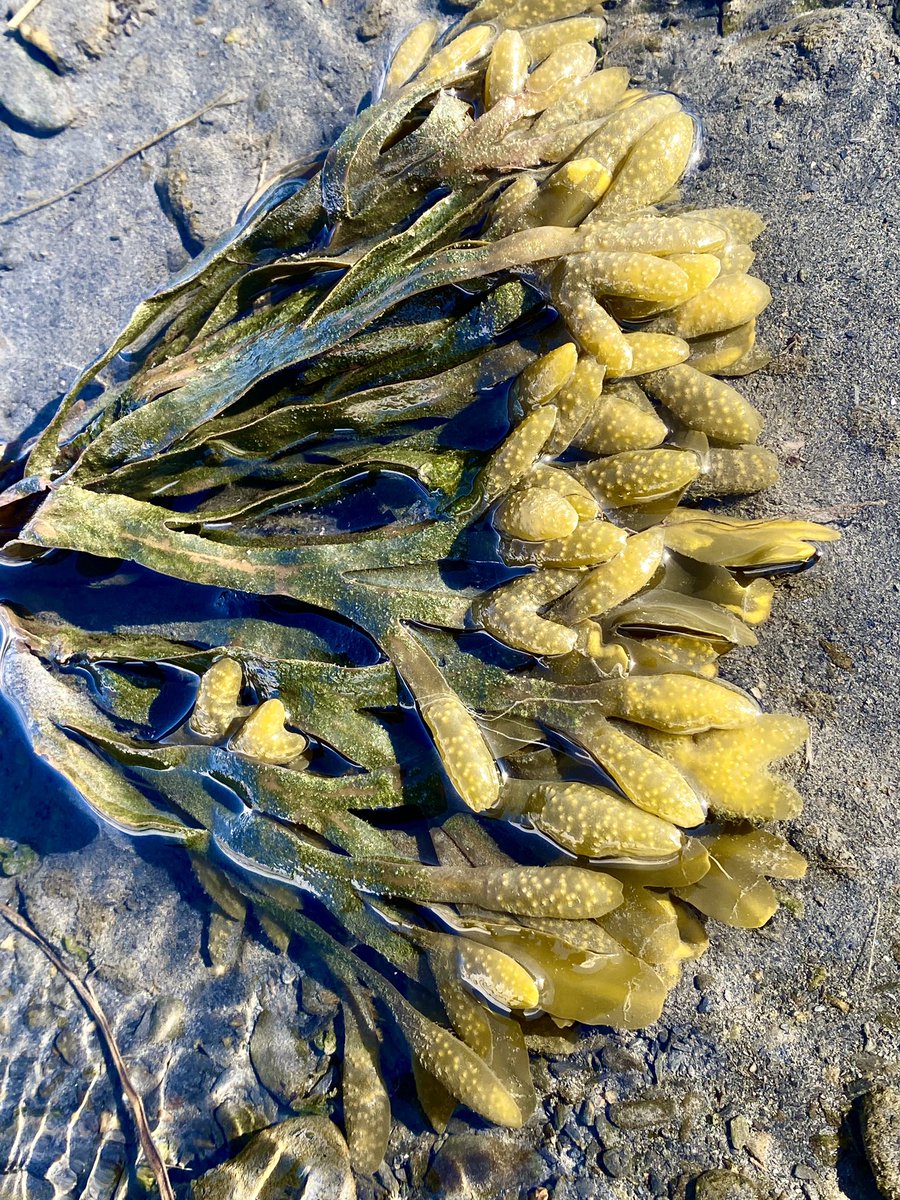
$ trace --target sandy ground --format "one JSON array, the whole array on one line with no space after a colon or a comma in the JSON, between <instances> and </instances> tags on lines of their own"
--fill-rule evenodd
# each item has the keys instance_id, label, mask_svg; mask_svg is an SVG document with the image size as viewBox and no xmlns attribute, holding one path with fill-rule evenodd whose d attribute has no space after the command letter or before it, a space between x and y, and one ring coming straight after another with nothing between
<instances>
[{"instance_id":1,"label":"sandy ground","mask_svg":"<svg viewBox=\"0 0 900 1200\"><path fill-rule=\"evenodd\" d=\"M786 582L761 647L732 667L732 678L759 689L771 706L806 713L814 729L809 755L797 768L808 808L789 834L812 864L787 907L758 935L718 929L709 955L682 981L659 1024L641 1035L596 1034L568 1057L537 1062L545 1110L522 1133L472 1137L462 1117L438 1140L410 1118L395 1130L388 1164L361 1196L699 1197L864 1198L877 1195L861 1137L867 1122L874 1155L896 1156L900 1007L900 838L897 827L900 588L898 577L900 242L898 207L900 44L887 3L816 8L781 0L625 4L610 11L609 62L629 64L638 80L686 95L705 126L705 156L687 194L705 203L749 202L768 219L757 266L776 296L761 325L775 363L746 384L785 466L782 482L751 510L832 519L845 533L814 571ZM135 302L230 221L261 179L330 138L379 74L389 47L420 10L411 1L361 9L351 0L169 0L89 0L72 16L63 0L43 0L29 34L58 64L55 72L6 36L0 47L0 441L25 433L117 330ZM170 1158L190 1171L222 1157L226 1142L332 1086L331 997L257 936L210 912L198 888L173 878L162 854L99 834L8 733L0 742L0 835L36 847L40 863L12 863L31 915L52 939L96 968L96 985L149 1098ZM8 936L0 942L0 1197L109 1196L125 1152L113 1095L82 1012L35 950ZM221 95L228 102L69 199L16 221L2 216L64 189Z\"/></svg>"}]
</instances>

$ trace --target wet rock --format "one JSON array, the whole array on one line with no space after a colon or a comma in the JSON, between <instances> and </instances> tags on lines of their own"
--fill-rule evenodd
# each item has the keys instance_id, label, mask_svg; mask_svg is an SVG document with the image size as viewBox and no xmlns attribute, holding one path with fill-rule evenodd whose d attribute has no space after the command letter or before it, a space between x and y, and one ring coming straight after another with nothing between
<instances>
[{"instance_id":1,"label":"wet rock","mask_svg":"<svg viewBox=\"0 0 900 1200\"><path fill-rule=\"evenodd\" d=\"M619 1046L613 1045L608 1045L603 1048L601 1055L602 1066L607 1070L614 1073L631 1076L644 1072L646 1068L644 1061L637 1055Z\"/></svg>"},{"instance_id":2,"label":"wet rock","mask_svg":"<svg viewBox=\"0 0 900 1200\"><path fill-rule=\"evenodd\" d=\"M634 1164L632 1155L625 1149L614 1148L602 1152L602 1165L607 1174L614 1179L627 1178L633 1170Z\"/></svg>"},{"instance_id":3,"label":"wet rock","mask_svg":"<svg viewBox=\"0 0 900 1200\"><path fill-rule=\"evenodd\" d=\"M317 1073L317 1057L310 1047L296 1035L294 1031L281 1016L270 1010L263 1010L256 1023L250 1042L250 1055L252 1064L260 1081L277 1100L289 1107L303 1100L308 1094Z\"/></svg>"},{"instance_id":4,"label":"wet rock","mask_svg":"<svg viewBox=\"0 0 900 1200\"><path fill-rule=\"evenodd\" d=\"M32 59L18 44L7 39L0 39L0 117L15 129L34 134L52 134L60 131L73 122L75 114L69 99L67 85L44 66Z\"/></svg>"},{"instance_id":5,"label":"wet rock","mask_svg":"<svg viewBox=\"0 0 900 1200\"><path fill-rule=\"evenodd\" d=\"M219 974L225 973L234 966L240 953L244 935L244 922L234 920L214 910L210 914L207 935L207 951L214 970Z\"/></svg>"},{"instance_id":6,"label":"wet rock","mask_svg":"<svg viewBox=\"0 0 900 1200\"><path fill-rule=\"evenodd\" d=\"M384 31L393 13L393 7L389 0L370 0L364 10L363 18L358 28L358 35L362 41L368 41L381 35Z\"/></svg>"},{"instance_id":7,"label":"wet rock","mask_svg":"<svg viewBox=\"0 0 900 1200\"><path fill-rule=\"evenodd\" d=\"M67 0L43 0L42 4L19 28L19 35L51 60L60 70L71 71L81 68L90 60L101 56L109 29L109 0L79 0L76 5Z\"/></svg>"},{"instance_id":8,"label":"wet rock","mask_svg":"<svg viewBox=\"0 0 900 1200\"><path fill-rule=\"evenodd\" d=\"M863 1098L861 1115L864 1143L867 1157L880 1192L885 1200L900 1200L900 1087L886 1086L871 1091Z\"/></svg>"},{"instance_id":9,"label":"wet rock","mask_svg":"<svg viewBox=\"0 0 900 1200\"><path fill-rule=\"evenodd\" d=\"M185 1012L185 1004L180 998L172 996L161 996L156 1002L148 1016L145 1031L139 1029L139 1033L144 1032L148 1041L156 1043L172 1041L180 1035L184 1028Z\"/></svg>"},{"instance_id":10,"label":"wet rock","mask_svg":"<svg viewBox=\"0 0 900 1200\"><path fill-rule=\"evenodd\" d=\"M415 1194L419 1194L423 1186L434 1144L431 1138L419 1137L410 1150L406 1165L407 1176L411 1188L417 1189Z\"/></svg>"},{"instance_id":11,"label":"wet rock","mask_svg":"<svg viewBox=\"0 0 900 1200\"><path fill-rule=\"evenodd\" d=\"M122 34L126 37L131 37L137 33L142 25L157 14L156 0L112 0L110 21L114 32Z\"/></svg>"},{"instance_id":12,"label":"wet rock","mask_svg":"<svg viewBox=\"0 0 900 1200\"><path fill-rule=\"evenodd\" d=\"M55 1021L55 1012L49 1005L41 1004L33 1004L25 1012L24 1017L27 1027L31 1030L41 1030L50 1027Z\"/></svg>"},{"instance_id":13,"label":"wet rock","mask_svg":"<svg viewBox=\"0 0 900 1200\"><path fill-rule=\"evenodd\" d=\"M752 1180L734 1171L724 1170L709 1170L695 1179L695 1200L762 1200L763 1194Z\"/></svg>"},{"instance_id":14,"label":"wet rock","mask_svg":"<svg viewBox=\"0 0 900 1200\"><path fill-rule=\"evenodd\" d=\"M804 1164L796 1164L792 1170L793 1177L805 1184L809 1184L817 1188L822 1185L822 1177L818 1171L811 1167Z\"/></svg>"},{"instance_id":15,"label":"wet rock","mask_svg":"<svg viewBox=\"0 0 900 1200\"><path fill-rule=\"evenodd\" d=\"M559 1102L554 1107L551 1116L551 1122L555 1130L560 1131L565 1125L573 1111L573 1106L570 1104Z\"/></svg>"},{"instance_id":16,"label":"wet rock","mask_svg":"<svg viewBox=\"0 0 900 1200\"><path fill-rule=\"evenodd\" d=\"M665 1178L658 1172L651 1169L648 1173L647 1182L650 1190L654 1197L664 1197L668 1196L668 1187Z\"/></svg>"},{"instance_id":17,"label":"wet rock","mask_svg":"<svg viewBox=\"0 0 900 1200\"><path fill-rule=\"evenodd\" d=\"M261 1129L266 1125L266 1117L262 1111L248 1104L244 1104L234 1100L227 1100L217 1107L214 1114L216 1123L229 1143Z\"/></svg>"},{"instance_id":18,"label":"wet rock","mask_svg":"<svg viewBox=\"0 0 900 1200\"><path fill-rule=\"evenodd\" d=\"M56 1097L60 1096L66 1080L66 1072L62 1068L50 1071L45 1069L42 1073L41 1079L36 1089L35 1095L44 1106L50 1107Z\"/></svg>"},{"instance_id":19,"label":"wet rock","mask_svg":"<svg viewBox=\"0 0 900 1200\"><path fill-rule=\"evenodd\" d=\"M56 1188L48 1180L38 1178L26 1171L16 1170L0 1175L0 1200L20 1200L22 1196L27 1196L29 1200L52 1200L56 1193Z\"/></svg>"},{"instance_id":20,"label":"wet rock","mask_svg":"<svg viewBox=\"0 0 900 1200\"><path fill-rule=\"evenodd\" d=\"M12 271L22 266L26 259L23 248L12 241L0 241L0 271ZM11 344L3 337L0 341L0 350L5 354L11 350Z\"/></svg>"},{"instance_id":21,"label":"wet rock","mask_svg":"<svg viewBox=\"0 0 900 1200\"><path fill-rule=\"evenodd\" d=\"M729 1120L727 1126L729 1140L733 1149L737 1151L744 1149L748 1144L751 1130L749 1120L742 1114L738 1114Z\"/></svg>"},{"instance_id":22,"label":"wet rock","mask_svg":"<svg viewBox=\"0 0 900 1200\"><path fill-rule=\"evenodd\" d=\"M605 1181L594 1176L586 1176L574 1180L574 1186L570 1187L570 1180L561 1180L553 1190L553 1200L586 1200L614 1200L615 1192L605 1186Z\"/></svg>"},{"instance_id":23,"label":"wet rock","mask_svg":"<svg viewBox=\"0 0 900 1200\"><path fill-rule=\"evenodd\" d=\"M77 1187L78 1179L74 1172L60 1162L56 1162L48 1170L45 1177L46 1181L51 1183L55 1189L55 1195L62 1196L72 1194Z\"/></svg>"},{"instance_id":24,"label":"wet rock","mask_svg":"<svg viewBox=\"0 0 900 1200\"><path fill-rule=\"evenodd\" d=\"M166 166L156 186L158 195L166 213L175 224L187 250L192 253L215 239L233 218L257 186L260 165L266 157L265 148L237 135L202 131L188 134L169 150Z\"/></svg>"},{"instance_id":25,"label":"wet rock","mask_svg":"<svg viewBox=\"0 0 900 1200\"><path fill-rule=\"evenodd\" d=\"M0 838L0 873L6 876L14 876L22 873L34 865L37 860L37 856L32 848L9 838Z\"/></svg>"},{"instance_id":26,"label":"wet rock","mask_svg":"<svg viewBox=\"0 0 900 1200\"><path fill-rule=\"evenodd\" d=\"M506 1141L499 1135L464 1133L449 1137L435 1157L425 1179L427 1190L445 1200L491 1200L508 1192L518 1194L538 1183L544 1173L544 1166L539 1156L528 1148Z\"/></svg>"},{"instance_id":27,"label":"wet rock","mask_svg":"<svg viewBox=\"0 0 900 1200\"><path fill-rule=\"evenodd\" d=\"M304 975L300 981L301 994L300 1001L300 1007L303 1012L315 1017L327 1018L332 1017L337 1013L339 1003L336 994L313 977Z\"/></svg>"},{"instance_id":28,"label":"wet rock","mask_svg":"<svg viewBox=\"0 0 900 1200\"><path fill-rule=\"evenodd\" d=\"M610 1121L620 1129L628 1131L651 1131L668 1127L675 1122L677 1114L674 1102L668 1098L648 1095L640 1098L614 1103L609 1106Z\"/></svg>"},{"instance_id":29,"label":"wet rock","mask_svg":"<svg viewBox=\"0 0 900 1200\"><path fill-rule=\"evenodd\" d=\"M286 1197L303 1195L304 1200L355 1200L356 1194L347 1146L336 1127L324 1117L295 1117L257 1133L235 1159L207 1173L192 1186L192 1200L282 1200Z\"/></svg>"},{"instance_id":30,"label":"wet rock","mask_svg":"<svg viewBox=\"0 0 900 1200\"><path fill-rule=\"evenodd\" d=\"M72 1066L77 1060L81 1046L78 1036L70 1029L64 1028L57 1036L54 1042L54 1048L57 1053L68 1066Z\"/></svg>"}]
</instances>

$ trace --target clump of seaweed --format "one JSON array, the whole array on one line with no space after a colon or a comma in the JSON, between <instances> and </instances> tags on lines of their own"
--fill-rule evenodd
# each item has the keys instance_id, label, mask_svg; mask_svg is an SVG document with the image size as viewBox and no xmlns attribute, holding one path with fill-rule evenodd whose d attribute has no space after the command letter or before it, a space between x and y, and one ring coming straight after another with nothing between
<instances>
[{"instance_id":1,"label":"clump of seaweed","mask_svg":"<svg viewBox=\"0 0 900 1200\"><path fill-rule=\"evenodd\" d=\"M303 628L249 618L93 631L5 607L2 687L19 707L36 751L71 782L101 819L122 830L165 837L216 865L269 922L318 950L343 995L343 1112L355 1168L376 1170L391 1128L378 1051L388 1023L407 1041L425 1109L438 1123L457 1100L497 1124L521 1126L536 1107L525 1033L530 1017L637 1028L656 1021L683 965L707 947L706 919L756 929L778 909L772 880L802 878L804 860L764 824L797 816L801 798L772 766L805 742L803 719L763 712L757 700L719 677L719 659L753 643L773 604L772 576L809 564L834 531L802 520L735 518L708 501L763 490L777 479L775 456L760 446L761 416L729 381L766 365L755 331L770 290L749 272L763 221L746 208L687 208L678 189L696 149L697 125L675 97L632 86L624 69L597 63L605 19L578 0L481 0L442 38L431 20L413 29L394 55L380 98L356 118L319 163L283 177L247 208L235 228L138 309L114 344L84 373L0 496L7 562L24 563L58 549L122 559L193 583L288 600L320 621ZM168 677L140 671L149 664L176 668L196 681L182 717L161 731L150 718Z\"/></svg>"}]
</instances>

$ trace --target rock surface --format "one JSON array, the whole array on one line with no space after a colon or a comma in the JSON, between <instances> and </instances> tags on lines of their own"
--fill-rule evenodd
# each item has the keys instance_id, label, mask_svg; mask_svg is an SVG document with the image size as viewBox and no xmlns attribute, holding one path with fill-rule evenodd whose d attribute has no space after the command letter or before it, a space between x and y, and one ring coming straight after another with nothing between
<instances>
[{"instance_id":1,"label":"rock surface","mask_svg":"<svg viewBox=\"0 0 900 1200\"><path fill-rule=\"evenodd\" d=\"M713 1170L702 1174L694 1182L696 1200L760 1200L760 1189L748 1178L730 1170Z\"/></svg>"},{"instance_id":2,"label":"rock surface","mask_svg":"<svg viewBox=\"0 0 900 1200\"><path fill-rule=\"evenodd\" d=\"M29 56L23 48L14 42L0 39L0 114L10 127L35 136L43 136L57 133L73 123L75 112L70 102L66 84L53 72L40 62Z\"/></svg>"},{"instance_id":3,"label":"rock surface","mask_svg":"<svg viewBox=\"0 0 900 1200\"><path fill-rule=\"evenodd\" d=\"M75 5L65 0L42 0L40 6L18 26L18 34L25 42L47 58L59 71L68 72L84 69L90 61L97 58L103 53L105 41L110 32L112 9L109 0L81 0Z\"/></svg>"},{"instance_id":4,"label":"rock surface","mask_svg":"<svg viewBox=\"0 0 900 1200\"><path fill-rule=\"evenodd\" d=\"M292 1117L270 1128L256 1133L234 1159L209 1172L194 1184L191 1193L193 1200L283 1200L295 1196L310 1200L354 1200L355 1191L347 1148L334 1125L324 1117Z\"/></svg>"},{"instance_id":5,"label":"rock surface","mask_svg":"<svg viewBox=\"0 0 900 1200\"><path fill-rule=\"evenodd\" d=\"M862 1127L866 1152L881 1193L885 1200L900 1200L900 1087L886 1086L874 1089L863 1098L862 1111Z\"/></svg>"},{"instance_id":6,"label":"rock surface","mask_svg":"<svg viewBox=\"0 0 900 1200\"><path fill-rule=\"evenodd\" d=\"M776 296L761 325L775 363L745 385L766 419L766 439L785 464L781 485L745 507L748 513L796 513L835 521L845 534L814 571L783 581L784 597L758 648L729 667L734 681L757 689L768 705L807 714L815 732L799 784L808 804L788 836L812 860L809 876L767 928L757 934L718 928L710 953L685 977L657 1026L638 1034L596 1033L571 1046L555 1037L535 1065L543 1107L524 1131L496 1134L494 1194L546 1200L685 1200L725 1173L745 1178L758 1194L794 1200L875 1200L874 1117L856 1098L896 1081L900 946L900 839L897 822L896 682L900 665L897 558L900 433L900 246L896 172L900 154L900 44L886 0L815 9L805 0L623 0L610 12L609 62L628 64L639 80L683 93L704 122L706 151L687 193L693 202L753 204L768 220L757 266ZM362 7L351 0L277 0L250 8L239 0L196 0L168 6L125 0L111 6L108 32L66 81L65 133L35 138L3 93L0 129L0 218L82 179L221 94L231 100L86 190L0 230L0 440L19 438L117 331L135 302L231 220L262 179L331 138L380 72L389 47L426 6L410 0ZM41 858L31 864L4 841L4 860L18 865L0 892L10 902L18 884L28 912L55 945L91 970L170 1160L198 1174L222 1159L228 1142L288 1114L253 1071L249 1038L263 1009L323 1047L323 1062L308 1078L316 1099L334 1084L327 1061L333 997L258 934L233 929L228 971L208 955L212 911L186 866L167 850L98 833L67 795L5 729L0 742L0 838L33 847ZM0 1196L42 1193L111 1196L132 1151L87 1016L35 947L0 929ZM377 1178L359 1183L360 1197L423 1198L472 1126L458 1115L446 1143L424 1128L410 1105Z\"/></svg>"},{"instance_id":7,"label":"rock surface","mask_svg":"<svg viewBox=\"0 0 900 1200\"><path fill-rule=\"evenodd\" d=\"M316 1057L312 1049L296 1032L296 1021L284 1019L271 1010L264 1009L257 1019L250 1041L250 1055L252 1064L259 1080L278 1101L289 1108L299 1105L309 1093L316 1076Z\"/></svg>"}]
</instances>

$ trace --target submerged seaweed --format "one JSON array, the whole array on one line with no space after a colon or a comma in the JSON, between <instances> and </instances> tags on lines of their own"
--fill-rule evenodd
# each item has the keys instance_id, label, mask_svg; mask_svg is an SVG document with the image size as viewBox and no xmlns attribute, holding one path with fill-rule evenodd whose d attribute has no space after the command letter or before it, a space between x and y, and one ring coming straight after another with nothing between
<instances>
[{"instance_id":1,"label":"submerged seaweed","mask_svg":"<svg viewBox=\"0 0 900 1200\"><path fill-rule=\"evenodd\" d=\"M409 1044L423 1105L436 1122L458 1100L497 1124L520 1126L535 1109L526 1038L528 1018L639 1028L656 1020L682 966L708 945L703 916L744 928L764 925L779 905L770 880L802 877L804 860L763 823L797 816L800 796L771 766L805 742L803 719L763 712L754 698L718 677L720 657L755 641L774 599L770 576L805 565L835 532L799 519L743 520L695 503L764 489L778 477L774 455L759 446L761 417L727 380L765 365L755 328L770 291L748 272L763 222L744 208L687 209L676 190L695 153L696 125L675 97L632 87L623 68L597 68L603 16L581 13L581 0L482 0L437 43L434 21L415 28L396 52L380 99L357 117L314 170L286 176L249 207L235 228L136 311L120 337L83 375L0 495L5 562L24 563L61 549L123 560L196 584L288 600L315 619L290 625L255 617L82 629L56 615L3 607L2 689L18 706L36 752L68 779L100 818L121 830L166 838L221 872L236 899L319 952L344 997L343 1108L354 1167L376 1170L391 1128L378 1048L390 1022Z\"/></svg>"}]
</instances>

